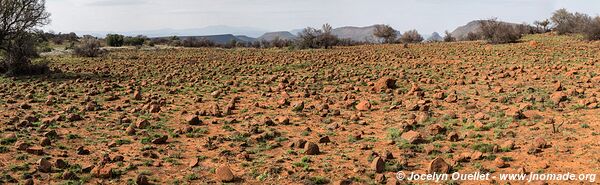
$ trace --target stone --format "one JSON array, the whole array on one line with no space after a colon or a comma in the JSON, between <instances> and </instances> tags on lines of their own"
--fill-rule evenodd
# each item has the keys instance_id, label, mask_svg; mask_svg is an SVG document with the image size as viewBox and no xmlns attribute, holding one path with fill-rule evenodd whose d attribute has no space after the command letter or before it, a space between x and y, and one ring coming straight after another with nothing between
<instances>
[{"instance_id":1,"label":"stone","mask_svg":"<svg viewBox=\"0 0 600 185\"><path fill-rule=\"evenodd\" d=\"M401 138L407 141L412 144L415 144L419 142L422 138L421 134L419 132L413 131L412 130L407 132L406 132L401 135Z\"/></svg>"},{"instance_id":2,"label":"stone","mask_svg":"<svg viewBox=\"0 0 600 185\"><path fill-rule=\"evenodd\" d=\"M360 111L368 111L370 110L372 105L371 104L369 101L363 100L365 101L362 101L356 105L356 109Z\"/></svg>"},{"instance_id":3,"label":"stone","mask_svg":"<svg viewBox=\"0 0 600 185\"><path fill-rule=\"evenodd\" d=\"M234 174L228 166L223 165L223 166L220 167L216 169L215 174L218 180L222 182L233 182L235 178Z\"/></svg>"},{"instance_id":4,"label":"stone","mask_svg":"<svg viewBox=\"0 0 600 185\"><path fill-rule=\"evenodd\" d=\"M384 78L380 78L374 85L374 89L376 92L380 92L384 90L390 89L394 89L396 86L396 80L392 78L386 77L382 77Z\"/></svg>"},{"instance_id":5,"label":"stone","mask_svg":"<svg viewBox=\"0 0 600 185\"><path fill-rule=\"evenodd\" d=\"M188 115L185 119L186 123L190 125L199 125L201 124L201 120L197 117L199 116L193 115Z\"/></svg>"},{"instance_id":6,"label":"stone","mask_svg":"<svg viewBox=\"0 0 600 185\"><path fill-rule=\"evenodd\" d=\"M46 158L42 158L37 161L37 170L44 173L50 173L52 169L52 164Z\"/></svg>"},{"instance_id":7,"label":"stone","mask_svg":"<svg viewBox=\"0 0 600 185\"><path fill-rule=\"evenodd\" d=\"M136 121L136 127L140 129L144 129L148 127L149 125L150 127L150 124L148 120L142 119L143 120L139 120L137 123Z\"/></svg>"},{"instance_id":8,"label":"stone","mask_svg":"<svg viewBox=\"0 0 600 185\"><path fill-rule=\"evenodd\" d=\"M428 172L428 173L432 174L430 173L446 174L450 172L451 167L445 160L440 157L436 157L435 159L430 162Z\"/></svg>"},{"instance_id":9,"label":"stone","mask_svg":"<svg viewBox=\"0 0 600 185\"><path fill-rule=\"evenodd\" d=\"M308 142L305 144L304 151L305 149L305 154L310 155L318 155L320 152L318 145L312 142Z\"/></svg>"},{"instance_id":10,"label":"stone","mask_svg":"<svg viewBox=\"0 0 600 185\"><path fill-rule=\"evenodd\" d=\"M168 136L166 135L164 135L158 138L153 139L151 142L154 144L165 144L168 138Z\"/></svg>"},{"instance_id":11,"label":"stone","mask_svg":"<svg viewBox=\"0 0 600 185\"><path fill-rule=\"evenodd\" d=\"M148 177L142 174L140 174L136 177L136 181L135 181L137 185L150 185L150 183Z\"/></svg>"},{"instance_id":12,"label":"stone","mask_svg":"<svg viewBox=\"0 0 600 185\"><path fill-rule=\"evenodd\" d=\"M506 163L501 157L497 157L494 161L494 165L499 168L504 168L508 166Z\"/></svg>"},{"instance_id":13,"label":"stone","mask_svg":"<svg viewBox=\"0 0 600 185\"><path fill-rule=\"evenodd\" d=\"M382 173L384 171L385 167L385 162L380 158L382 157L377 157L372 161L370 166L372 170L373 170L377 173Z\"/></svg>"},{"instance_id":14,"label":"stone","mask_svg":"<svg viewBox=\"0 0 600 185\"><path fill-rule=\"evenodd\" d=\"M558 104L563 101L567 100L567 95L565 93L561 92L556 92L552 94L551 93L550 99L556 104Z\"/></svg>"}]
</instances>

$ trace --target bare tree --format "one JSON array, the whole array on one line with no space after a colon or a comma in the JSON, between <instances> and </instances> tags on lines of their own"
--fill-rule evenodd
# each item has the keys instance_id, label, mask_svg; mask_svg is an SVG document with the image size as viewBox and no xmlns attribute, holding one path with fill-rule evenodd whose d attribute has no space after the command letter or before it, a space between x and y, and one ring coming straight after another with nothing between
<instances>
[{"instance_id":1,"label":"bare tree","mask_svg":"<svg viewBox=\"0 0 600 185\"><path fill-rule=\"evenodd\" d=\"M35 48L35 38L33 38L35 29L50 22L49 18L50 14L45 11L45 0L0 0L0 50L6 53L6 55L2 62L6 71L10 74L22 72L26 67L30 65L30 58L36 55Z\"/></svg>"},{"instance_id":2,"label":"bare tree","mask_svg":"<svg viewBox=\"0 0 600 185\"><path fill-rule=\"evenodd\" d=\"M375 25L375 29L373 35L381 40L383 40L383 43L394 43L397 37L397 32L391 26L382 24L378 24L380 25Z\"/></svg>"},{"instance_id":3,"label":"bare tree","mask_svg":"<svg viewBox=\"0 0 600 185\"><path fill-rule=\"evenodd\" d=\"M330 25L326 23L322 27L321 33L318 38L318 42L320 46L325 48L326 49L330 48L335 45L338 39L333 33L332 34L333 29Z\"/></svg>"}]
</instances>

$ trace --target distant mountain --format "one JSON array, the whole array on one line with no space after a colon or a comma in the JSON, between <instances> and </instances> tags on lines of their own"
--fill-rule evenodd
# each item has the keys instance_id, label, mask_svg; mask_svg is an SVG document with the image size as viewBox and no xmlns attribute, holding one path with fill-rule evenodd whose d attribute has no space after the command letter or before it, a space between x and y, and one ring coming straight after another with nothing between
<instances>
[{"instance_id":1,"label":"distant mountain","mask_svg":"<svg viewBox=\"0 0 600 185\"><path fill-rule=\"evenodd\" d=\"M277 32L270 32L266 33L256 39L258 40L262 40L271 41L277 38L284 40L293 40L297 38L297 36L287 31L281 31Z\"/></svg>"},{"instance_id":2,"label":"distant mountain","mask_svg":"<svg viewBox=\"0 0 600 185\"><path fill-rule=\"evenodd\" d=\"M192 38L199 40L208 40L218 44L227 44L234 40L238 42L243 42L245 41L231 34L224 34L222 35L217 35L197 36L179 36L180 41L181 40L184 40Z\"/></svg>"},{"instance_id":3,"label":"distant mountain","mask_svg":"<svg viewBox=\"0 0 600 185\"><path fill-rule=\"evenodd\" d=\"M350 39L354 41L363 42L376 42L377 38L373 35L375 28L374 24L373 26L361 27L348 26L344 27L336 28L332 30L332 33L341 39Z\"/></svg>"},{"instance_id":4,"label":"distant mountain","mask_svg":"<svg viewBox=\"0 0 600 185\"><path fill-rule=\"evenodd\" d=\"M240 40L244 41L245 42L252 42L257 41L257 39L252 37L250 37L243 35L237 35L234 37L236 37Z\"/></svg>"},{"instance_id":5,"label":"distant mountain","mask_svg":"<svg viewBox=\"0 0 600 185\"><path fill-rule=\"evenodd\" d=\"M442 35L441 37L439 33L435 32L433 32L428 38L427 40L430 41L442 41L443 39Z\"/></svg>"},{"instance_id":6,"label":"distant mountain","mask_svg":"<svg viewBox=\"0 0 600 185\"><path fill-rule=\"evenodd\" d=\"M208 27L189 29L168 29L150 30L140 31L118 32L75 32L79 35L86 35L86 34L98 37L104 37L110 33L115 33L124 35L129 36L144 35L150 37L156 37L179 36L187 36L210 35L220 35L224 34L241 35L245 35L251 37L257 37L268 31L257 28L247 27L221 26L208 26Z\"/></svg>"},{"instance_id":7,"label":"distant mountain","mask_svg":"<svg viewBox=\"0 0 600 185\"><path fill-rule=\"evenodd\" d=\"M477 33L481 31L480 24L484 21L488 21L486 20L475 20L473 21L472 21L463 26L461 26L457 28L453 31L452 30L451 35L455 38L459 40L464 40L470 32L471 33ZM501 23L506 24L513 26L518 26L523 24L521 24L505 22L500 21Z\"/></svg>"}]
</instances>

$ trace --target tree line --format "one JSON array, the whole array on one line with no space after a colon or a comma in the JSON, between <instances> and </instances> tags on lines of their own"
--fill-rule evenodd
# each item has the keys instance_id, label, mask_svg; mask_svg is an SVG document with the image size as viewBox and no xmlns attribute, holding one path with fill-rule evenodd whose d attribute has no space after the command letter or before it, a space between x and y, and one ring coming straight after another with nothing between
<instances>
[{"instance_id":1,"label":"tree line","mask_svg":"<svg viewBox=\"0 0 600 185\"><path fill-rule=\"evenodd\" d=\"M110 34L101 39L87 35L80 37L73 33L46 33L40 30L41 27L50 23L50 15L45 8L45 0L0 0L0 73L10 75L33 74L45 73L49 70L46 64L33 64L32 59L38 57L38 51L53 51L49 43L60 45L66 44L65 49L72 50L75 55L90 57L94 57L104 53L102 46L120 47L125 45L139 47L145 45L152 46L159 44L186 47L221 47L226 48L243 47L266 48L272 47L301 49L318 48L328 49L337 46L348 46L372 43L359 42L348 39L341 39L332 33L333 29L329 24L325 24L320 28L307 27L300 32L296 40L276 39L269 41L242 42L234 40L225 44L218 44L206 39L197 39L193 37L182 39L176 37L166 38L149 38L142 35L131 37L115 34ZM522 24L515 25L502 22L494 18L480 21L478 31L469 33L463 38L457 38L447 31L442 40L446 42L452 42L462 40L483 40L493 44L499 44L516 42L525 34L552 32L559 34L582 34L586 40L600 40L600 16L593 17L586 14L569 12L565 9L559 9L548 19L533 22L534 25ZM401 43L407 44L424 42L424 38L415 29L400 33L388 25L381 24L375 26L373 33L378 43L392 44Z\"/></svg>"}]
</instances>

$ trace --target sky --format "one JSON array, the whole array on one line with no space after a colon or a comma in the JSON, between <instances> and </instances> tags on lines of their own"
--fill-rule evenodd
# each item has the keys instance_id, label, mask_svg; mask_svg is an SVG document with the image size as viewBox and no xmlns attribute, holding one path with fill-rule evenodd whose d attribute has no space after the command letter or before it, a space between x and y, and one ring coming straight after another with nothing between
<instances>
[{"instance_id":1,"label":"sky","mask_svg":"<svg viewBox=\"0 0 600 185\"><path fill-rule=\"evenodd\" d=\"M600 15L600 0L594 0L46 0L46 7L51 16L52 22L43 29L58 32L75 32L79 33L94 32L130 32L165 29L189 29L220 25L243 27L249 27L269 31L286 31L303 28L309 26L316 27L324 23L330 23L333 27L350 26L367 26L375 24L388 24L400 31L416 29L423 33L450 31L473 20L495 17L503 21L519 23L528 23L550 17L553 11L560 8L565 8L572 12L580 12L595 16Z\"/></svg>"}]
</instances>

